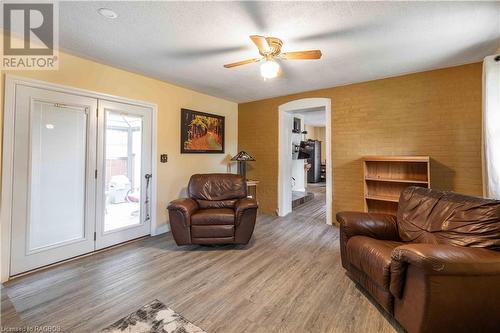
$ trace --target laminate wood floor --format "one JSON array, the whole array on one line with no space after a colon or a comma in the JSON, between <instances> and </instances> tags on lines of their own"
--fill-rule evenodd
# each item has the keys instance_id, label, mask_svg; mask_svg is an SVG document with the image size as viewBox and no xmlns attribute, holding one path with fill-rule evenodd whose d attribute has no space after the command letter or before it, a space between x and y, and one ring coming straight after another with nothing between
<instances>
[{"instance_id":1,"label":"laminate wood floor","mask_svg":"<svg viewBox=\"0 0 500 333\"><path fill-rule=\"evenodd\" d=\"M53 325L60 326L62 332L96 332L156 298L209 333L226 332L388 332L402 331L400 327L384 314L346 275L340 264L339 233L337 228L325 224L324 196L317 195L314 200L303 205L284 219L269 215L259 215L253 239L247 246L204 247L198 246L177 247L170 233L145 239L13 280L3 286L1 292L1 323L3 327L13 327Z\"/></svg>"}]
</instances>

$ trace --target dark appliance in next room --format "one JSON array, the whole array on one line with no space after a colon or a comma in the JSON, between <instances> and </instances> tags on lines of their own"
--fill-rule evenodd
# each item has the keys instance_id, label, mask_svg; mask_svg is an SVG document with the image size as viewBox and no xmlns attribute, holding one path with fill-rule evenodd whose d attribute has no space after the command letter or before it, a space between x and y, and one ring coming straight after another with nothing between
<instances>
[{"instance_id":1,"label":"dark appliance in next room","mask_svg":"<svg viewBox=\"0 0 500 333\"><path fill-rule=\"evenodd\" d=\"M321 141L315 140L308 140L303 143L305 143L305 147L307 151L310 155L307 161L311 166L311 167L308 171L307 175L307 179L308 183L317 183L322 181L321 176Z\"/></svg>"}]
</instances>

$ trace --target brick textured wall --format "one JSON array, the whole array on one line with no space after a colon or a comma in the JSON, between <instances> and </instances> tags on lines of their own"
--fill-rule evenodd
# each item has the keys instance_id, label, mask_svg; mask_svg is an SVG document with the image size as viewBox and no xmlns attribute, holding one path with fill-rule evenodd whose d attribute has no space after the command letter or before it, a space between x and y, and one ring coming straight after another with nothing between
<instances>
[{"instance_id":1,"label":"brick textured wall","mask_svg":"<svg viewBox=\"0 0 500 333\"><path fill-rule=\"evenodd\" d=\"M428 155L432 158L431 175L432 187L436 189L451 190L467 194L478 195L482 194L481 159L481 86L482 68L480 63L466 65L332 88L240 104L238 122L238 148L247 151L256 158L256 162L249 163L248 172L249 178L260 180L258 195L262 211L275 212L277 207L278 147L278 108L281 104L301 98L324 97L332 99L333 204L334 213L344 210L363 210L362 155Z\"/></svg>"}]
</instances>

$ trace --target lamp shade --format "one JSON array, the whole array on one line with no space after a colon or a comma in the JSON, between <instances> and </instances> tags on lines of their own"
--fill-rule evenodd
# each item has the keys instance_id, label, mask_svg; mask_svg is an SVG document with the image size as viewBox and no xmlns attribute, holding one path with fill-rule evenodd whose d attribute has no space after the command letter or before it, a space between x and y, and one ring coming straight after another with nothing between
<instances>
[{"instance_id":1,"label":"lamp shade","mask_svg":"<svg viewBox=\"0 0 500 333\"><path fill-rule=\"evenodd\" d=\"M250 155L246 152L244 151L240 151L239 153L232 158L230 159L233 161L255 161L255 159Z\"/></svg>"}]
</instances>

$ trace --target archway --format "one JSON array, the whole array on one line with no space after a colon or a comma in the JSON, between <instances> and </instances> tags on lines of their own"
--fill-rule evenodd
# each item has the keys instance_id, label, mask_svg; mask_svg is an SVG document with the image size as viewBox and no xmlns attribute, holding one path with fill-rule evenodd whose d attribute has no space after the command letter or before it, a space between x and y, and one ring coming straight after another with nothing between
<instances>
[{"instance_id":1,"label":"archway","mask_svg":"<svg viewBox=\"0 0 500 333\"><path fill-rule=\"evenodd\" d=\"M286 103L279 106L279 123L278 176L278 206L277 213L280 217L289 214L292 210L292 196L291 173L292 153L291 137L293 126L293 113L300 110L315 109L323 107L326 114L326 133L325 137L326 145L326 224L332 224L333 176L332 170L331 137L332 132L331 117L331 99L327 98L304 98Z\"/></svg>"}]
</instances>

